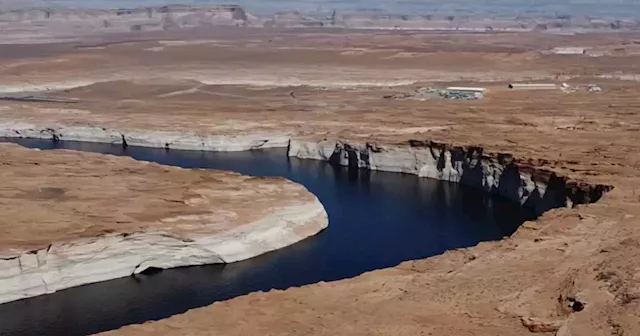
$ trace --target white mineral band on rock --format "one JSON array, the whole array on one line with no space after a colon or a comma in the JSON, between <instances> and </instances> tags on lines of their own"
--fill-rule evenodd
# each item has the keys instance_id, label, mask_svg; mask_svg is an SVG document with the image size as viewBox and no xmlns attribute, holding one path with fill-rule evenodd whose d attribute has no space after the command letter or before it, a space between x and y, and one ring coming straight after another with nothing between
<instances>
[{"instance_id":1,"label":"white mineral band on rock","mask_svg":"<svg viewBox=\"0 0 640 336\"><path fill-rule=\"evenodd\" d=\"M158 232L144 232L127 235L118 234L92 238L86 238L64 243L54 243L46 249L12 255L9 250L0 254L0 303L12 301L49 293L76 286L119 278L139 273L150 267L165 269L175 267L234 262L247 259L291 245L316 234L328 226L328 217L321 203L314 197L313 201L306 204L274 209L271 213L260 220L211 236L203 235L187 238L181 238Z\"/></svg>"}]
</instances>

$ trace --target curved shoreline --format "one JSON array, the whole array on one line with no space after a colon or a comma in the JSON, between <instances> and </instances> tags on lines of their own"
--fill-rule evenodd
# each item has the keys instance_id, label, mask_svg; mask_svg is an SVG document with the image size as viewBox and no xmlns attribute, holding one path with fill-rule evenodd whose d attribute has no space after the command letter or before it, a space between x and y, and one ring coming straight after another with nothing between
<instances>
[{"instance_id":1,"label":"curved shoreline","mask_svg":"<svg viewBox=\"0 0 640 336\"><path fill-rule=\"evenodd\" d=\"M284 208L261 220L218 235L204 236L192 239L179 238L163 232L148 232L129 234L118 234L101 237L81 239L63 243L53 243L48 248L15 255L0 255L0 304L39 295L48 294L67 288L139 274L150 268L168 269L169 268L233 262L249 259L262 254L294 244L327 228L326 214L318 199L309 205Z\"/></svg>"},{"instance_id":2,"label":"curved shoreline","mask_svg":"<svg viewBox=\"0 0 640 336\"><path fill-rule=\"evenodd\" d=\"M50 139L54 141L72 141L106 143L119 145L185 150L214 151L241 151L268 148L288 148L288 156L304 159L324 160L334 164L352 168L404 173L462 184L505 197L526 207L534 209L537 214L555 208L595 202L606 192L614 188L609 185L594 185L572 180L540 167L536 164L520 160L507 153L487 153L482 147L472 146L467 147L429 141L413 140L404 145L389 146L369 143L360 144L339 140L305 141L288 134L219 135L206 135L159 131L123 131L93 126L81 126L39 125L17 122L13 123L0 123L0 137L19 138Z\"/></svg>"},{"instance_id":3,"label":"curved shoreline","mask_svg":"<svg viewBox=\"0 0 640 336\"><path fill-rule=\"evenodd\" d=\"M123 227L113 223L110 229L104 228L84 233L84 224L66 229L72 231L58 239L45 236L38 238L47 243L22 246L16 244L26 240L11 230L7 231L8 247L0 251L0 304L12 301L54 292L68 288L137 274L151 268L165 269L169 268L241 261L291 245L320 232L328 226L328 215L319 200L302 186L288 181L279 181L266 183L256 180L248 185L257 185L256 193L273 194L273 200L292 194L293 200L269 201L252 216L236 218L239 210L224 204L216 205L214 196L203 196L205 204L197 205L200 198L180 202L182 208L191 208L191 201L199 209L211 209L211 214L166 217L159 220L160 228L154 228L156 221L143 222ZM206 175L213 181L191 186L185 188L201 188L209 183L213 189L219 184L224 194L225 183L248 187L236 173L226 180L216 182L215 178L224 172ZM225 211L234 216L226 225L226 218L217 218ZM227 201L233 203L237 198L247 197L243 193ZM169 188L166 181L160 180L164 188ZM140 203L142 211L147 211L144 203ZM153 176L149 175L149 183L154 184ZM141 162L138 170L147 169ZM141 173L131 173L138 174L134 179L142 179ZM116 194L120 186L114 186ZM178 172L179 168L169 168ZM75 209L80 212L88 210ZM81 220L70 218L64 220Z\"/></svg>"},{"instance_id":4,"label":"curved shoreline","mask_svg":"<svg viewBox=\"0 0 640 336\"><path fill-rule=\"evenodd\" d=\"M304 159L325 160L333 164L353 168L405 173L463 184L502 196L523 206L533 208L538 215L550 209L594 202L614 187L605 185L591 185L569 180L552 172L519 163L512 155L484 153L482 148L453 146L427 141L413 141L407 146L381 146L367 143L358 145L340 141L302 141L283 135L207 136L169 132L147 131L122 132L99 127L83 126L40 126L24 123L0 124L0 137L48 139L55 141L79 141L171 149L211 151L239 151L266 148L288 147L288 156ZM166 268L213 263L235 262L290 245L326 229L328 218L317 198L314 203L300 208L287 208L260 221L228 232L220 236L203 236L194 240L185 241L155 232L122 236L104 237L112 243L98 240L89 240L71 244L51 245L48 249L0 258L0 288L6 289L0 296L0 303L53 292L62 289L139 273L150 267ZM66 269L58 265L61 261L56 255L81 256L78 262L82 264L83 255L87 250L95 252L99 245L109 246L90 258L94 264L89 267L95 270L87 276L84 267L80 273L74 262ZM138 251L136 256L126 256L122 251ZM117 263L101 255L118 258ZM174 253L166 254L167 247Z\"/></svg>"},{"instance_id":5,"label":"curved shoreline","mask_svg":"<svg viewBox=\"0 0 640 336\"><path fill-rule=\"evenodd\" d=\"M576 204L595 202L606 192L614 187L606 185L592 185L572 180L539 167L545 164L518 160L509 154L485 152L482 148L454 146L427 141L412 141L406 145L378 145L369 143L363 144L324 140L319 142L298 140L287 138L288 156L329 161L330 163L356 169L366 169L399 172L464 184L503 196L524 206L532 205L541 212L554 207L572 206ZM106 137L92 137L86 128L80 128L83 132L74 132L74 127L49 127L43 128L30 126L25 128L0 128L0 135L11 134L15 137L46 139L55 141L91 139L95 142L103 142L128 146L126 139L134 138L127 134L100 128L104 133L120 134L120 142L116 136L109 137L110 141L97 141ZM188 144L199 149L213 143L203 140L207 138L196 135L188 136L173 134L172 142L165 142L165 146L160 146L164 139L158 137L162 132L144 132L136 131L147 135L139 138L149 139L136 146L183 149L176 147ZM257 142L269 143L268 137L247 135L243 137L218 137L222 140L216 143L215 150L224 150L235 151L240 147L248 149L261 148L250 145ZM247 141L240 146L234 146L231 139L240 138ZM507 244L512 240L508 239L501 242ZM428 258L426 262L436 259Z\"/></svg>"}]
</instances>

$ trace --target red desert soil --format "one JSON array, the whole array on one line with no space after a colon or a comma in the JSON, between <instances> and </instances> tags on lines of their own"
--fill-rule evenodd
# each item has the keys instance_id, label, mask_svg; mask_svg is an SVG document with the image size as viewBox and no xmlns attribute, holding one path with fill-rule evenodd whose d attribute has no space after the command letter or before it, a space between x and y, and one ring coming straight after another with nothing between
<instances>
[{"instance_id":1,"label":"red desert soil","mask_svg":"<svg viewBox=\"0 0 640 336\"><path fill-rule=\"evenodd\" d=\"M67 91L47 94L81 100L76 105L2 103L0 122L30 122L35 124L92 125L121 129L188 131L215 134L289 133L293 138L330 139L407 145L409 140L430 140L462 145L478 145L494 152L506 152L579 181L614 185L615 189L594 204L550 211L534 222L525 223L513 237L362 275L353 279L265 293L256 293L197 309L164 320L126 327L106 334L115 335L447 335L465 336L524 335L640 335L640 143L640 85L636 82L602 77L634 78L640 70L637 55L621 53L602 57L545 55L539 52L558 45L609 46L615 50L638 36L619 34L560 36L536 34L463 34L455 37L425 33L307 33L300 31L261 35L195 43L132 42L89 48L64 48L52 44L50 54L35 51L29 58L0 60L3 88L66 87ZM486 99L478 101L419 101L384 99L385 95L414 90L418 85L443 87L451 84L489 87ZM528 77L572 85L596 83L602 87L603 93L544 91L506 91L508 80L523 80ZM380 87L342 88L356 83L376 84ZM421 83L396 87L385 86L413 81ZM282 87L292 83L312 85L303 87Z\"/></svg>"},{"instance_id":2,"label":"red desert soil","mask_svg":"<svg viewBox=\"0 0 640 336\"><path fill-rule=\"evenodd\" d=\"M187 170L115 156L69 151L45 151L31 150L10 144L0 144L1 169L0 178L3 182L0 188L0 255L42 249L54 242L68 242L82 238L90 238L113 234L128 234L152 231L161 232L183 239L193 238L199 235L212 235L255 222L272 213L275 208L302 205L315 199L304 187L281 178L256 178L229 172L210 170Z\"/></svg>"}]
</instances>

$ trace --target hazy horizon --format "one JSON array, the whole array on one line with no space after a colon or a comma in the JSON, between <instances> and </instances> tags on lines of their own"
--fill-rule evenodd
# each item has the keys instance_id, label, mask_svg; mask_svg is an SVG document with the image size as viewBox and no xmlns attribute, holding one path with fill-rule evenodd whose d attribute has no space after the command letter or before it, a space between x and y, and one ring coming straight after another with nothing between
<instances>
[{"instance_id":1,"label":"hazy horizon","mask_svg":"<svg viewBox=\"0 0 640 336\"><path fill-rule=\"evenodd\" d=\"M81 8L126 8L150 6L159 6L172 4L199 5L233 4L243 6L248 12L258 14L272 14L279 11L296 10L302 12L330 12L334 10L351 13L360 12L372 12L384 14L448 14L489 16L516 15L532 16L539 15L562 15L630 17L640 17L640 0L614 0L605 2L594 0L486 0L482 1L466 0L451 0L446 2L431 0L415 0L393 1L367 0L342 1L336 0L273 0L269 1L251 0L234 0L230 1L208 0L175 1L167 0L0 0L4 8L55 6Z\"/></svg>"}]
</instances>

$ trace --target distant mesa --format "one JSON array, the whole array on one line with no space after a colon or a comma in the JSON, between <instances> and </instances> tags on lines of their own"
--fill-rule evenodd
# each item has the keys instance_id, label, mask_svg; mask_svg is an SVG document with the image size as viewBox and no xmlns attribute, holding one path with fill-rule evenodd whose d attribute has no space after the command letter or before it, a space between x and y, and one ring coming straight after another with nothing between
<instances>
[{"instance_id":1,"label":"distant mesa","mask_svg":"<svg viewBox=\"0 0 640 336\"><path fill-rule=\"evenodd\" d=\"M253 15L239 5L167 5L165 6L110 9L49 7L0 9L0 22L26 23L33 29L51 24L54 31L64 35L76 32L84 34L105 31L114 32L163 30L168 31L185 28L215 26L272 27L331 27L381 29L455 30L484 32L515 31L582 31L586 30L607 31L615 31L639 30L640 23L637 19L625 17L604 17L568 14L549 15L537 14L489 16L471 9L470 13L463 15L441 11L423 12L390 13L378 10L362 11L338 9L329 7L322 11L281 10L267 14Z\"/></svg>"}]
</instances>

